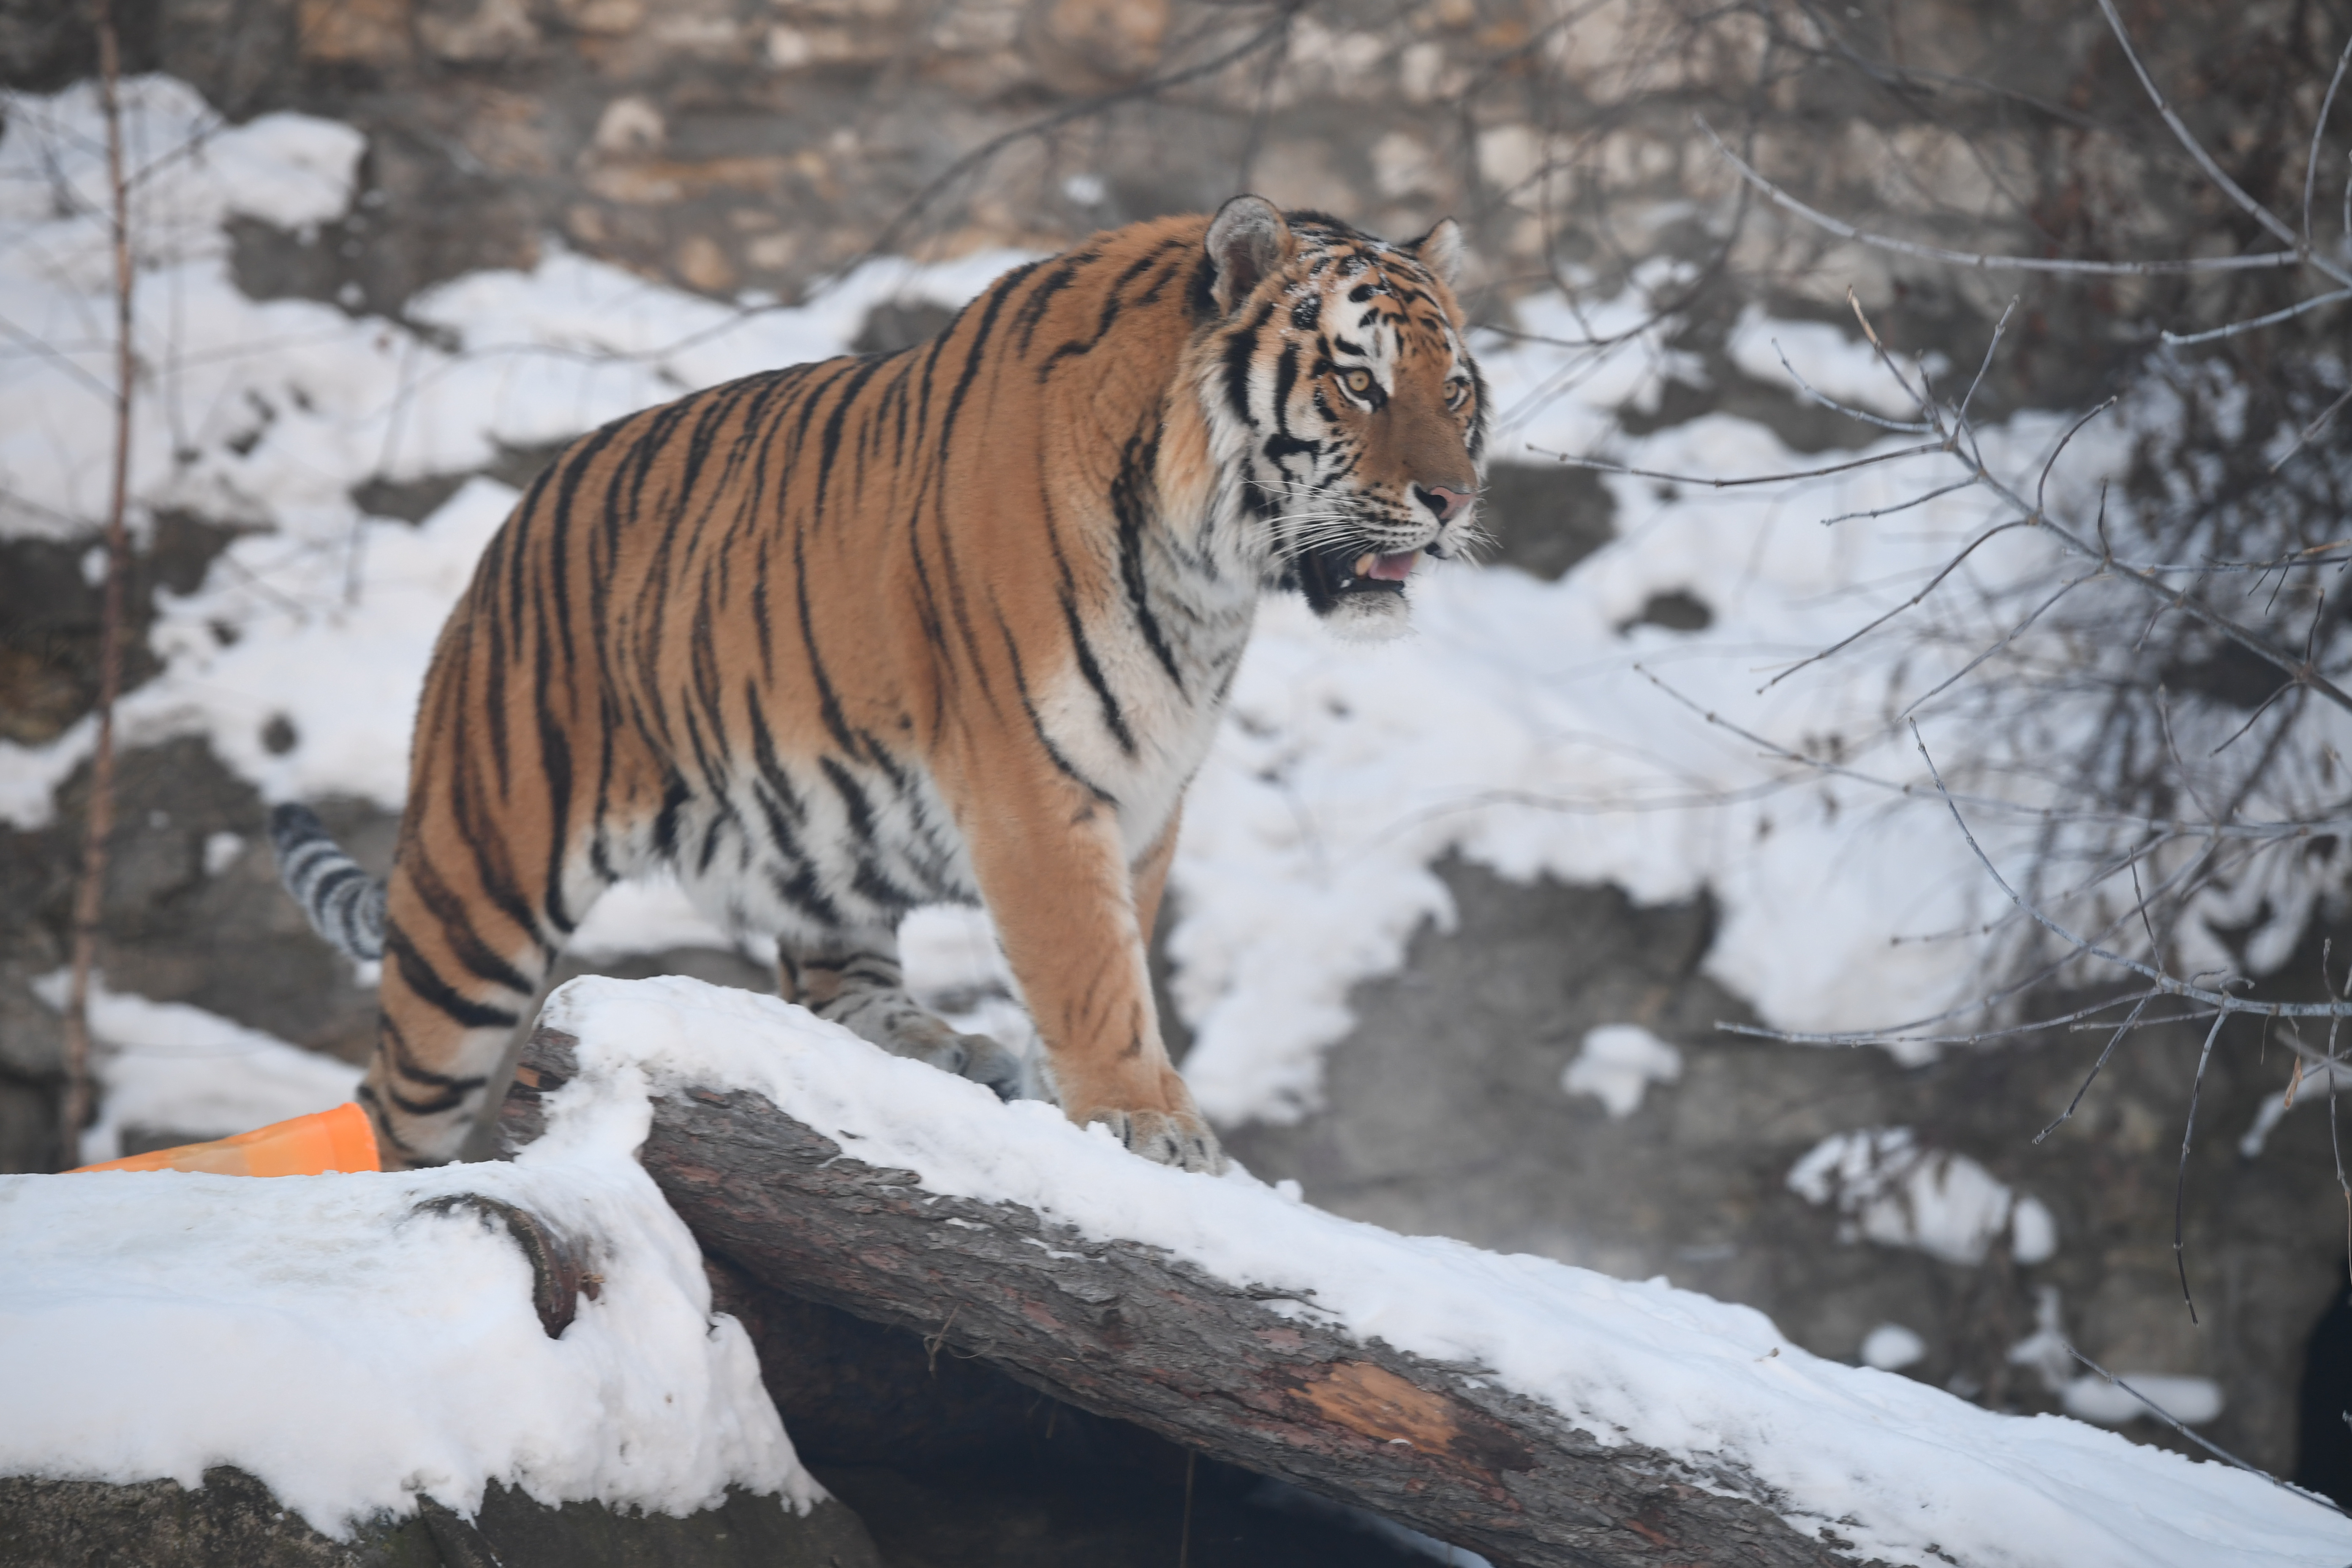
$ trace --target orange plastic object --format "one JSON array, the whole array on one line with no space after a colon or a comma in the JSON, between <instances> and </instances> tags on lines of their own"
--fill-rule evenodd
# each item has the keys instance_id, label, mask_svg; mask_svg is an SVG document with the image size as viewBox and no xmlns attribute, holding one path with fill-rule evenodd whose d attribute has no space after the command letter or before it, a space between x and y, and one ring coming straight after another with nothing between
<instances>
[{"instance_id":1,"label":"orange plastic object","mask_svg":"<svg viewBox=\"0 0 2352 1568\"><path fill-rule=\"evenodd\" d=\"M367 1115L356 1103L345 1103L326 1111L302 1116L224 1139L167 1149L79 1168L79 1172L127 1171L178 1171L260 1177L380 1171L380 1156Z\"/></svg>"}]
</instances>

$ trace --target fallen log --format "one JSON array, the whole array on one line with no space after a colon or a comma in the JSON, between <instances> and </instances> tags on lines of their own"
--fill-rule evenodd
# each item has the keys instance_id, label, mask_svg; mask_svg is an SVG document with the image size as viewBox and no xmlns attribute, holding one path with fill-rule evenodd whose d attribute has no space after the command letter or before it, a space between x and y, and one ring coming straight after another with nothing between
<instances>
[{"instance_id":1,"label":"fallen log","mask_svg":"<svg viewBox=\"0 0 2352 1568\"><path fill-rule=\"evenodd\" d=\"M1084 1237L1021 1205L926 1192L914 1172L866 1165L758 1093L693 1088L657 1095L641 1161L701 1245L767 1287L921 1333L931 1348L984 1358L1024 1383L1092 1413L1132 1422L1189 1447L1379 1513L1507 1565L1647 1568L1702 1564L1774 1568L1852 1563L1832 1542L1805 1537L1761 1502L1704 1486L1675 1458L1624 1442L1606 1446L1544 1405L1482 1379L1480 1368L1434 1363L1318 1323L1297 1294L1232 1285L1153 1247ZM501 1112L501 1141L510 1153L541 1135L543 1101L575 1074L574 1037L542 1024L528 1042Z\"/></svg>"}]
</instances>

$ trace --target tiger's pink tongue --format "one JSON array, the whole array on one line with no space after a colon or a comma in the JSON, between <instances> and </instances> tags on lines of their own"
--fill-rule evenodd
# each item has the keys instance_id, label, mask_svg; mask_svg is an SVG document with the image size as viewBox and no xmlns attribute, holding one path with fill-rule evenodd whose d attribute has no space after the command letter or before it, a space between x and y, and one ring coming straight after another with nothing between
<instances>
[{"instance_id":1,"label":"tiger's pink tongue","mask_svg":"<svg viewBox=\"0 0 2352 1568\"><path fill-rule=\"evenodd\" d=\"M1408 578L1417 559L1418 551L1410 551L1379 555L1364 574L1377 580L1402 582Z\"/></svg>"}]
</instances>

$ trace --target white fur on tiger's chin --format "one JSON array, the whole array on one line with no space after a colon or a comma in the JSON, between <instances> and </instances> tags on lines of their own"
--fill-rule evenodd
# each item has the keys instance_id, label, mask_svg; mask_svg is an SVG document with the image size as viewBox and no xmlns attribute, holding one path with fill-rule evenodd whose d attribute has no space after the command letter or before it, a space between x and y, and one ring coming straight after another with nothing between
<instances>
[{"instance_id":1,"label":"white fur on tiger's chin","mask_svg":"<svg viewBox=\"0 0 2352 1568\"><path fill-rule=\"evenodd\" d=\"M1376 645L1397 641L1412 631L1412 616L1404 594L1380 593L1353 594L1341 597L1332 608L1319 616L1322 626L1339 640L1359 645Z\"/></svg>"}]
</instances>

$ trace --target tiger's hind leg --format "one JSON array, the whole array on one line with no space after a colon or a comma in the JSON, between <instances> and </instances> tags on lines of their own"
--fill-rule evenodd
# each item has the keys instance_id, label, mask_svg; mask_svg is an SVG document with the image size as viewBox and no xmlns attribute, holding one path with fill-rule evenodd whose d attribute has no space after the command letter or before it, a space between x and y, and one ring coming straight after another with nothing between
<instances>
[{"instance_id":1,"label":"tiger's hind leg","mask_svg":"<svg viewBox=\"0 0 2352 1568\"><path fill-rule=\"evenodd\" d=\"M594 796L534 804L523 791L501 799L450 754L444 730L420 727L415 784L387 888L377 1047L357 1098L372 1117L386 1167L436 1165L459 1158L488 1096L563 942L616 875L606 856L592 854ZM626 805L629 778L617 770L608 794Z\"/></svg>"},{"instance_id":2,"label":"tiger's hind leg","mask_svg":"<svg viewBox=\"0 0 2352 1568\"><path fill-rule=\"evenodd\" d=\"M779 994L896 1055L911 1058L982 1084L1007 1100L1021 1097L1025 1074L1020 1058L989 1037L961 1033L921 1005L906 991L894 933L884 931L810 942L779 942Z\"/></svg>"},{"instance_id":3,"label":"tiger's hind leg","mask_svg":"<svg viewBox=\"0 0 2352 1568\"><path fill-rule=\"evenodd\" d=\"M422 855L404 851L389 884L376 1052L356 1097L371 1117L387 1169L437 1165L458 1158L510 1044L555 956L554 943L514 917L518 911L541 915L509 887L493 889L473 884L502 879L472 864L439 869Z\"/></svg>"}]
</instances>

